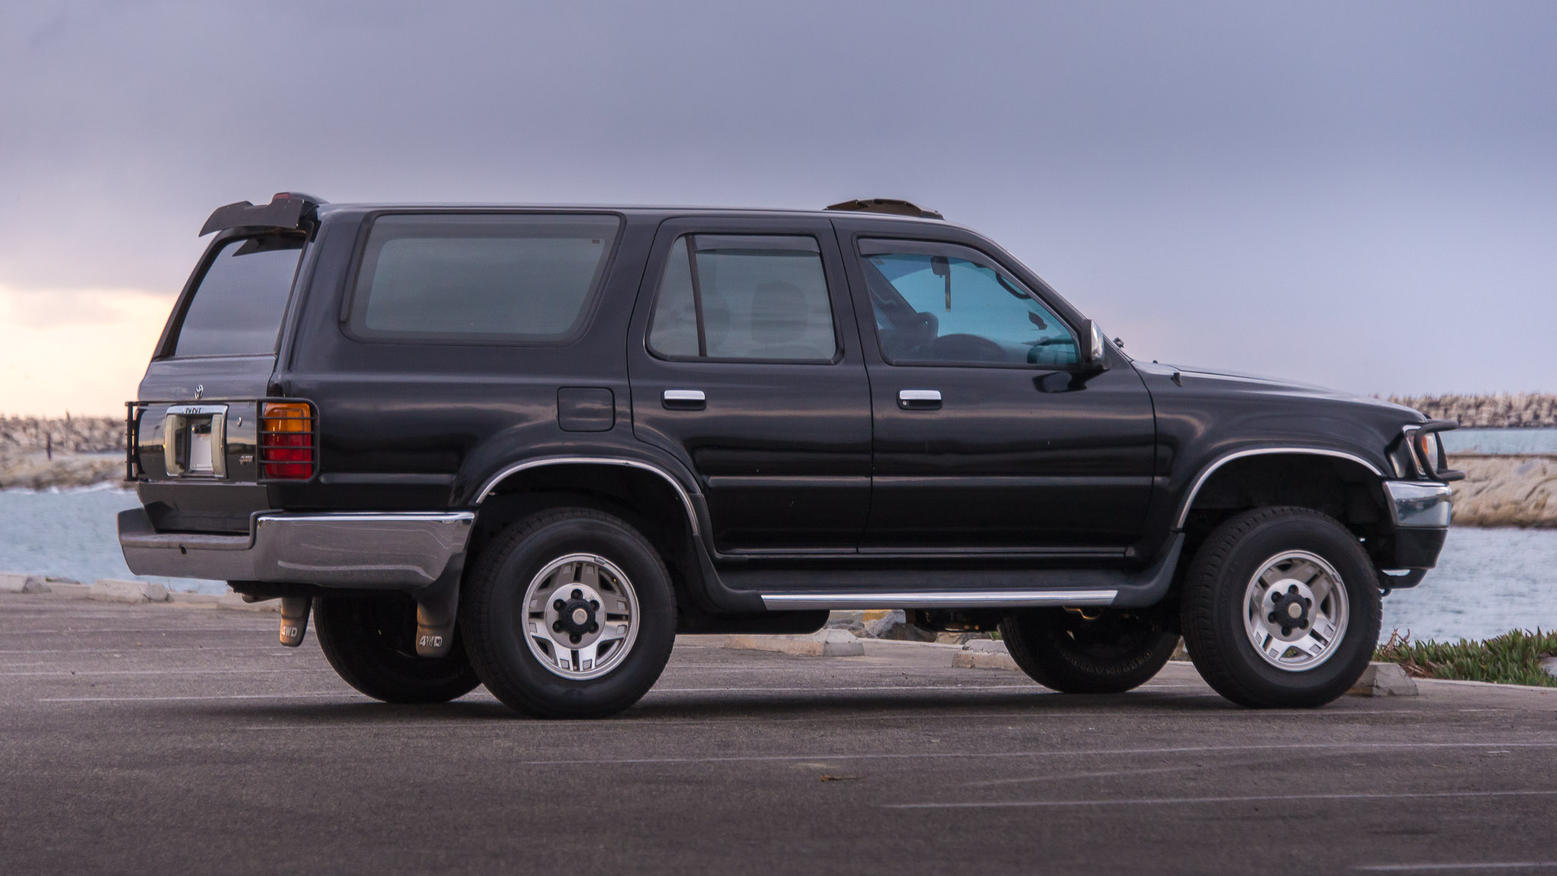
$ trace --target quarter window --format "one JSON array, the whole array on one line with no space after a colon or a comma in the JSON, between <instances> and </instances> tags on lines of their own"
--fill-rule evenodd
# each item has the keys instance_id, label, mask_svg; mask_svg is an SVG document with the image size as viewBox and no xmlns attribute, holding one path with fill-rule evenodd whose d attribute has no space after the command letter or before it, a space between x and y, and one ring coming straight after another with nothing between
<instances>
[{"instance_id":1,"label":"quarter window","mask_svg":"<svg viewBox=\"0 0 1557 876\"><path fill-rule=\"evenodd\" d=\"M1029 365L1064 367L1078 363L1077 340L1069 328L1035 296L976 251L957 246L886 241L862 241L862 265L874 310L877 334L884 359L891 364Z\"/></svg>"},{"instance_id":2,"label":"quarter window","mask_svg":"<svg viewBox=\"0 0 1557 876\"><path fill-rule=\"evenodd\" d=\"M830 362L837 358L838 348L824 269L817 241L809 236L683 235L674 242L659 288L648 337L649 351L665 359L686 359Z\"/></svg>"},{"instance_id":3,"label":"quarter window","mask_svg":"<svg viewBox=\"0 0 1557 876\"><path fill-rule=\"evenodd\" d=\"M405 215L380 217L373 225L356 282L350 325L357 336L383 339L420 338L458 342L558 342L576 335L600 281L619 223L615 217L591 215Z\"/></svg>"}]
</instances>

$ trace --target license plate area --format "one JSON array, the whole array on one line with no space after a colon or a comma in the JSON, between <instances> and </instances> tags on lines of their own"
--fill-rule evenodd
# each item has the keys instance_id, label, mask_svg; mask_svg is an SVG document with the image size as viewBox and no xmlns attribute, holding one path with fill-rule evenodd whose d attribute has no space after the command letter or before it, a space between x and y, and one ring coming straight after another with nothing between
<instances>
[{"instance_id":1,"label":"license plate area","mask_svg":"<svg viewBox=\"0 0 1557 876\"><path fill-rule=\"evenodd\" d=\"M164 458L167 475L175 477L196 477L221 478L226 476L226 419L227 407L223 405L180 405L167 408L164 418Z\"/></svg>"}]
</instances>

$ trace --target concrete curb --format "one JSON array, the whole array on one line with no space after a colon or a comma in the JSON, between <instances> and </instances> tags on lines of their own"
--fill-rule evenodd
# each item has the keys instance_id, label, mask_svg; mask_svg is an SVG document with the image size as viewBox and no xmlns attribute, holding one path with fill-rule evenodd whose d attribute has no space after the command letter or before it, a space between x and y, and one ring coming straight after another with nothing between
<instances>
[{"instance_id":1,"label":"concrete curb","mask_svg":"<svg viewBox=\"0 0 1557 876\"><path fill-rule=\"evenodd\" d=\"M1454 679L1432 679L1425 678L1414 680L1419 684L1429 687L1440 686L1459 687L1476 687L1527 692L1533 692L1557 695L1557 687L1530 685L1525 685Z\"/></svg>"},{"instance_id":2,"label":"concrete curb","mask_svg":"<svg viewBox=\"0 0 1557 876\"><path fill-rule=\"evenodd\" d=\"M1357 682L1347 694L1363 696L1418 696L1419 692L1416 683L1408 676L1400 665L1387 662L1371 662Z\"/></svg>"},{"instance_id":3,"label":"concrete curb","mask_svg":"<svg viewBox=\"0 0 1557 876\"><path fill-rule=\"evenodd\" d=\"M83 599L131 604L166 604L178 607L232 610L265 613L280 613L280 600L251 603L235 593L213 594L169 590L162 583L127 579L100 579L89 585L70 579L19 573L2 572L0 576L0 593L35 595L69 599Z\"/></svg>"},{"instance_id":4,"label":"concrete curb","mask_svg":"<svg viewBox=\"0 0 1557 876\"><path fill-rule=\"evenodd\" d=\"M834 629L826 629L807 636L749 635L732 635L725 638L722 647L743 650L761 651L801 656L842 657L863 655L865 651L863 643L850 632Z\"/></svg>"},{"instance_id":5,"label":"concrete curb","mask_svg":"<svg viewBox=\"0 0 1557 876\"><path fill-rule=\"evenodd\" d=\"M169 598L167 588L160 583L134 580L108 579L99 579L88 589L87 598L94 600L132 603L149 602L167 602Z\"/></svg>"},{"instance_id":6,"label":"concrete curb","mask_svg":"<svg viewBox=\"0 0 1557 876\"><path fill-rule=\"evenodd\" d=\"M0 573L0 592L9 593L43 593L48 591L42 576L30 575L18 573Z\"/></svg>"},{"instance_id":7,"label":"concrete curb","mask_svg":"<svg viewBox=\"0 0 1557 876\"><path fill-rule=\"evenodd\" d=\"M973 640L966 643L953 655L952 664L956 668L987 669L1013 671L1020 670L1002 641L987 640Z\"/></svg>"}]
</instances>

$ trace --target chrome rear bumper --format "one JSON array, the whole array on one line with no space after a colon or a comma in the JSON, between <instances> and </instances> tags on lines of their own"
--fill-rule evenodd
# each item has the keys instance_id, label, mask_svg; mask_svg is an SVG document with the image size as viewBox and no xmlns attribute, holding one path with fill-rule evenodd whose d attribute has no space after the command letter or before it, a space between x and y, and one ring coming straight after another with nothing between
<instances>
[{"instance_id":1,"label":"chrome rear bumper","mask_svg":"<svg viewBox=\"0 0 1557 876\"><path fill-rule=\"evenodd\" d=\"M118 537L127 565L134 574L236 581L315 584L320 586L359 589L419 590L433 583L466 548L474 518L472 512L300 513L265 513L254 517L250 534L233 536L190 533L158 533L143 508L133 508L118 514Z\"/></svg>"}]
</instances>

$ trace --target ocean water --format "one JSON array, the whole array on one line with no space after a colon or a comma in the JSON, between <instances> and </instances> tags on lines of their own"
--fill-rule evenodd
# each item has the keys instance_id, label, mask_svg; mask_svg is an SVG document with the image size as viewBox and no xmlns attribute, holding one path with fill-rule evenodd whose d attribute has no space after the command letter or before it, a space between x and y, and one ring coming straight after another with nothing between
<instances>
[{"instance_id":1,"label":"ocean water","mask_svg":"<svg viewBox=\"0 0 1557 876\"><path fill-rule=\"evenodd\" d=\"M1461 453L1504 455L1539 454L1557 454L1557 428L1468 428L1442 433L1442 438L1446 452L1450 454Z\"/></svg>"},{"instance_id":2,"label":"ocean water","mask_svg":"<svg viewBox=\"0 0 1557 876\"><path fill-rule=\"evenodd\" d=\"M1417 639L1485 638L1518 628L1557 629L1557 530L1452 528L1438 567L1415 589L1395 591L1384 599L1383 638L1396 629ZM87 582L104 577L129 578L115 535L115 514L138 503L133 491L106 486L52 491L0 490L0 571L60 576ZM219 593L227 589L222 582L159 578L172 589Z\"/></svg>"}]
</instances>

